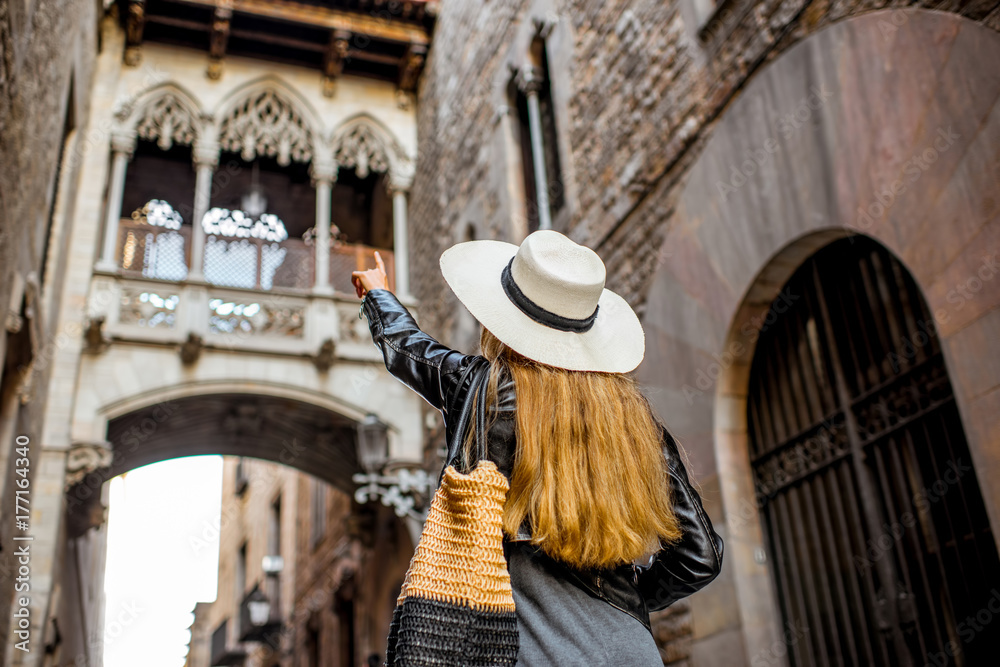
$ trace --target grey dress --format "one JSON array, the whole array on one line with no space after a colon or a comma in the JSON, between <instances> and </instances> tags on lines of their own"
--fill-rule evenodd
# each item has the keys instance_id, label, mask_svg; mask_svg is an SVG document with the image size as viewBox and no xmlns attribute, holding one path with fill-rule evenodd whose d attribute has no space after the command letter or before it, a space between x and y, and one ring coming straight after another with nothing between
<instances>
[{"instance_id":1,"label":"grey dress","mask_svg":"<svg viewBox=\"0 0 1000 667\"><path fill-rule=\"evenodd\" d=\"M527 667L662 667L663 663L653 637L643 624L628 614L593 596L560 575L543 559L534 556L534 548L525 542L506 542L505 547L515 602L520 645L517 665Z\"/></svg>"}]
</instances>

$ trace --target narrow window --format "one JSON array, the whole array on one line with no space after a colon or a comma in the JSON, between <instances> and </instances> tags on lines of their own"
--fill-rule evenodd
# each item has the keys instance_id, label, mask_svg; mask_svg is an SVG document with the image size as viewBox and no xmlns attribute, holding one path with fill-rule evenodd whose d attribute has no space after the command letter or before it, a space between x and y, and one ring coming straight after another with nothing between
<instances>
[{"instance_id":1,"label":"narrow window","mask_svg":"<svg viewBox=\"0 0 1000 667\"><path fill-rule=\"evenodd\" d=\"M563 208L565 201L558 146L558 138L547 51L544 40L536 38L532 44L530 62L517 72L512 89L513 105L517 113L517 130L524 182L525 202L528 232L551 227L551 218Z\"/></svg>"},{"instance_id":2,"label":"narrow window","mask_svg":"<svg viewBox=\"0 0 1000 667\"><path fill-rule=\"evenodd\" d=\"M320 634L317 620L313 619L307 627L307 634L306 643L308 667L320 667L320 658L321 654L320 645Z\"/></svg>"},{"instance_id":3,"label":"narrow window","mask_svg":"<svg viewBox=\"0 0 1000 667\"><path fill-rule=\"evenodd\" d=\"M45 280L50 245L56 213L66 204L61 201L61 187L69 159L67 148L74 142L76 124L75 119L75 108L74 101L75 97L74 86L71 79L69 88L59 153L56 163L56 169L51 186L49 201L50 203L46 226L41 249L39 275ZM43 283L43 291L48 283Z\"/></svg>"},{"instance_id":4,"label":"narrow window","mask_svg":"<svg viewBox=\"0 0 1000 667\"><path fill-rule=\"evenodd\" d=\"M237 609L241 608L246 589L247 561L247 543L244 541L240 546L235 565L235 596ZM237 613L234 619L234 623L236 626L236 636L239 637L242 632L241 623L241 614Z\"/></svg>"},{"instance_id":5,"label":"narrow window","mask_svg":"<svg viewBox=\"0 0 1000 667\"><path fill-rule=\"evenodd\" d=\"M249 481L246 468L243 457L238 457L235 472L235 492L237 496L242 496L245 492L248 486Z\"/></svg>"}]
</instances>

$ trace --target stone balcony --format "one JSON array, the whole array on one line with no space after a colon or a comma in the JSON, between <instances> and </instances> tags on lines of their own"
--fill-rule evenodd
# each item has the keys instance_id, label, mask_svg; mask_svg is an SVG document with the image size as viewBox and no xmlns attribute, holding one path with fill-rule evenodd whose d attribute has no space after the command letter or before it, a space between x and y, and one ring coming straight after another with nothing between
<instances>
[{"instance_id":1,"label":"stone balcony","mask_svg":"<svg viewBox=\"0 0 1000 667\"><path fill-rule=\"evenodd\" d=\"M92 350L116 341L179 346L195 340L198 347L270 354L314 357L318 365L332 363L334 350L337 358L379 361L377 350L372 346L366 321L359 318L359 302L350 283L350 271L373 266L376 249L381 255L388 270L390 287L394 286L394 256L391 251L354 244L342 244L329 248L329 289L315 290L315 248L298 238L273 243L257 239L207 236L201 279L189 276L191 227L172 230L125 218L119 223L115 271L94 269L87 312L92 330L88 340Z\"/></svg>"}]
</instances>

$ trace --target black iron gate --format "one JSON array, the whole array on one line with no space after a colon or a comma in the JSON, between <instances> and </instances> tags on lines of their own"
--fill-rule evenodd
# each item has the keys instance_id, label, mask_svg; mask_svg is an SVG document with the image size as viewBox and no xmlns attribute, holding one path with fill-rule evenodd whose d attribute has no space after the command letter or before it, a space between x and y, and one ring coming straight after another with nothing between
<instances>
[{"instance_id":1,"label":"black iron gate","mask_svg":"<svg viewBox=\"0 0 1000 667\"><path fill-rule=\"evenodd\" d=\"M751 371L747 416L756 487L785 627L789 663L796 666L885 665L895 667L1000 665L1000 563L931 316L919 291L906 269L882 247L862 236L831 243L807 261L791 278L764 321Z\"/></svg>"}]
</instances>

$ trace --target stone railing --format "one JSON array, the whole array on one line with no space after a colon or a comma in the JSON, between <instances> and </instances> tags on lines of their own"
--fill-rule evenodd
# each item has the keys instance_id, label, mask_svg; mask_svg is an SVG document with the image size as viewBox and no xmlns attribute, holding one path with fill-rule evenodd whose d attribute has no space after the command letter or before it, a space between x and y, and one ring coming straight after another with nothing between
<instances>
[{"instance_id":1,"label":"stone railing","mask_svg":"<svg viewBox=\"0 0 1000 667\"><path fill-rule=\"evenodd\" d=\"M202 348L315 357L319 365L331 363L334 358L374 361L381 359L371 341L366 319L359 318L360 301L352 294L321 294L275 287L267 291L220 286L201 281L173 281L99 273L93 276L88 308L90 327L86 342L91 351L99 351L112 342L121 341L182 346L193 341Z\"/></svg>"}]
</instances>

